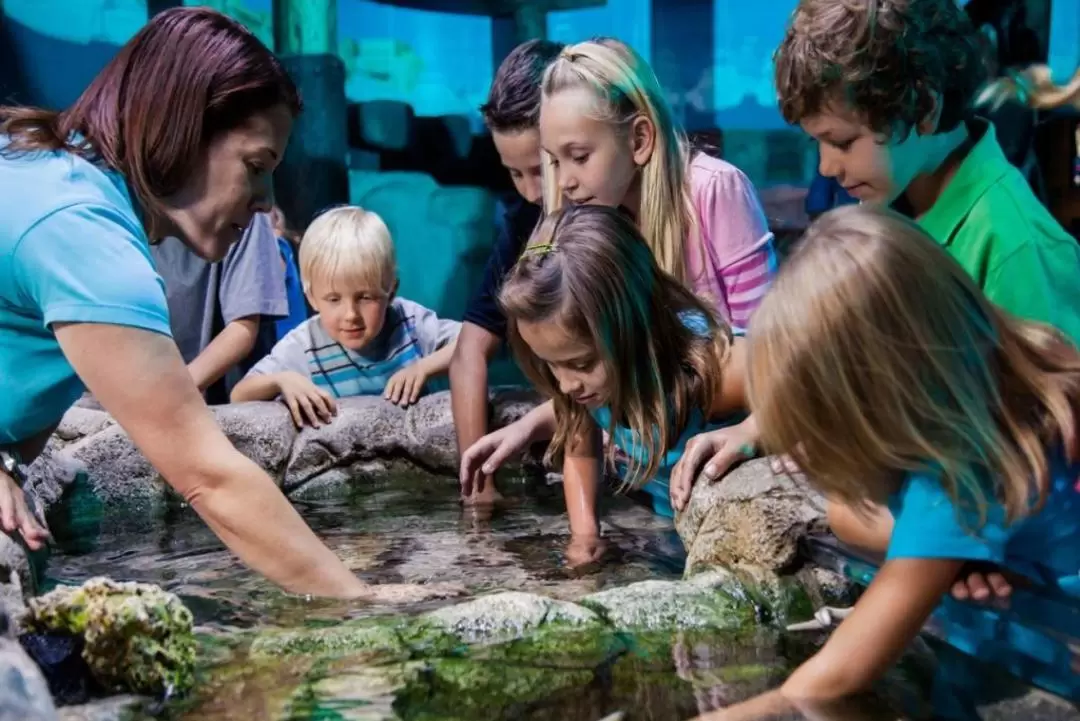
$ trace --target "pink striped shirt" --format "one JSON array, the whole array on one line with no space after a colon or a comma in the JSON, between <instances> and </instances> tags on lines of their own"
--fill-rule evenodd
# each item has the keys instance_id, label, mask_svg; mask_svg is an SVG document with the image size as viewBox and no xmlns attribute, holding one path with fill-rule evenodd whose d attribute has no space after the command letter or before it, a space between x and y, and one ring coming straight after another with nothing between
<instances>
[{"instance_id":1,"label":"pink striped shirt","mask_svg":"<svg viewBox=\"0 0 1080 721\"><path fill-rule=\"evenodd\" d=\"M715 304L720 315L735 327L745 329L753 312L766 292L778 267L773 235L769 230L763 208L752 184L743 172L729 163L698 152L690 162L689 177L692 200L698 211L704 251L697 244L697 239L688 238L684 247L689 277L696 294Z\"/></svg>"}]
</instances>

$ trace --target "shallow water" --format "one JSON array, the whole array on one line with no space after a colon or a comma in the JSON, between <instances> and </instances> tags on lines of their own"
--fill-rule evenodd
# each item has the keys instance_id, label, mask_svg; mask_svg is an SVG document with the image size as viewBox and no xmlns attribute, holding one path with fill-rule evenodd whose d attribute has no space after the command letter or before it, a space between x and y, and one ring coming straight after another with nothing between
<instances>
[{"instance_id":1,"label":"shallow water","mask_svg":"<svg viewBox=\"0 0 1080 721\"><path fill-rule=\"evenodd\" d=\"M814 647L815 636L791 635L764 626L751 632L707 631L636 635L605 631L543 647L524 641L403 659L289 657L269 661L249 655L246 645L231 643L237 630L323 626L366 616L419 612L461 600L440 600L405 608L307 600L286 594L240 565L189 508L176 507L157 518L97 512L90 501L75 501L71 518L51 520L58 547L49 560L43 584L76 583L97 575L157 584L180 595L194 612L202 643L203 680L188 699L139 711L135 717L209 721L280 719L288 721L514 719L529 721L654 721L684 719L723 707L775 687ZM625 497L610 498L603 516L612 551L604 566L585 575L567 572L562 552L569 538L559 487L531 484L520 478L501 479L506 502L488 518L460 506L454 481L415 474L366 483L344 498L297 503L309 524L352 569L371 582L460 582L475 596L495 590L521 590L569 600L631 581L681 578L685 553L670 524ZM908 673L897 671L888 691L871 698L869 708L835 719L899 719L898 709L928 711L929 698L913 690ZM979 711L984 718L1076 719L1080 715L1052 704L1048 710L1023 704L997 714ZM974 719L976 700L956 683L946 695L967 700L933 710L934 718ZM964 657L946 652L938 656L959 671L951 678L986 678ZM1000 696L1014 696L1024 689L1011 689Z\"/></svg>"},{"instance_id":2,"label":"shallow water","mask_svg":"<svg viewBox=\"0 0 1080 721\"><path fill-rule=\"evenodd\" d=\"M681 577L685 553L670 523L625 497L610 498L605 514L605 534L611 544L609 561L597 572L579 576L566 571L562 552L570 538L558 487L537 487L517 478L506 478L499 484L507 500L489 516L461 506L455 481L416 474L366 484L343 499L297 502L298 509L317 534L361 577L373 583L460 582L474 594L494 590L518 590L571 599L614 585L641 580ZM243 566L221 543L190 508L176 508L157 519L110 517L65 530L52 524L58 547L47 564L45 588L60 582L76 584L99 574L121 580L154 583L181 596L194 611L198 625L245 627L258 623L287 625L321 611L335 617L387 611L290 597Z\"/></svg>"}]
</instances>

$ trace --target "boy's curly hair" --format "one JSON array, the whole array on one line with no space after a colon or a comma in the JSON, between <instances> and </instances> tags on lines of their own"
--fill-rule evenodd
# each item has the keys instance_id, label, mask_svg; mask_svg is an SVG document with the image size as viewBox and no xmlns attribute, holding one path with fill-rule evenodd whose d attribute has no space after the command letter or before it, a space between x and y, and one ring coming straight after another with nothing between
<instances>
[{"instance_id":1,"label":"boy's curly hair","mask_svg":"<svg viewBox=\"0 0 1080 721\"><path fill-rule=\"evenodd\" d=\"M789 123L797 123L835 103L852 108L872 130L902 139L935 109L934 96L939 94L942 106L937 132L951 131L965 119L986 76L976 32L966 13L955 0L801 0L793 13L784 38L774 55L775 77L781 113Z\"/></svg>"}]
</instances>

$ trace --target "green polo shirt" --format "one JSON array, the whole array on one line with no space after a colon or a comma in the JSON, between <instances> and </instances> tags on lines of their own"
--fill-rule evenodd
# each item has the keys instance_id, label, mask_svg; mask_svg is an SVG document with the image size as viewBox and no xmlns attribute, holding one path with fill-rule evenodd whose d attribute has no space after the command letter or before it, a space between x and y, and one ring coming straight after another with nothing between
<instances>
[{"instance_id":1,"label":"green polo shirt","mask_svg":"<svg viewBox=\"0 0 1080 721\"><path fill-rule=\"evenodd\" d=\"M1013 315L1052 324L1080 345L1080 244L1068 234L1037 199L1024 177L1006 158L996 138L993 126L983 121L973 121L970 126L973 136L981 135L931 209L918 220L919 224L953 256L977 282L990 300Z\"/></svg>"}]
</instances>

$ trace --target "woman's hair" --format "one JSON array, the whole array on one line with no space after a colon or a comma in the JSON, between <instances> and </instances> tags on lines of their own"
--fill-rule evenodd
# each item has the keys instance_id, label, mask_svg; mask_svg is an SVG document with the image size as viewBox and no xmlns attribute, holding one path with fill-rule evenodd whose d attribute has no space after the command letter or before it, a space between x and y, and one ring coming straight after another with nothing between
<instances>
[{"instance_id":1,"label":"woman's hair","mask_svg":"<svg viewBox=\"0 0 1080 721\"><path fill-rule=\"evenodd\" d=\"M154 16L108 63L71 107L60 112L28 107L0 107L0 133L11 137L4 151L16 153L65 149L123 173L145 214L148 234L155 238L162 230L163 199L177 192L199 166L209 143L216 137L245 123L253 115L283 105L295 116L302 108L296 87L274 55L240 23L202 6L168 9Z\"/></svg>"},{"instance_id":2,"label":"woman's hair","mask_svg":"<svg viewBox=\"0 0 1080 721\"><path fill-rule=\"evenodd\" d=\"M356 206L339 206L319 214L310 224L304 234L300 245L299 264L302 285L305 292L311 293L315 280L330 282L341 279L389 295L395 291L397 276L396 255L389 229L379 215Z\"/></svg>"},{"instance_id":3,"label":"woman's hair","mask_svg":"<svg viewBox=\"0 0 1080 721\"><path fill-rule=\"evenodd\" d=\"M685 136L677 124L655 74L646 61L631 48L618 40L601 38L566 47L545 72L542 85L543 97L549 97L567 89L586 88L595 97L593 118L612 124L618 132L628 132L631 122L639 116L644 116L654 125L656 132L655 146L649 160L641 169L641 207L637 220L641 233L662 269L686 285L691 285L684 248L687 238L699 234L700 230L688 183L687 172L690 150ZM554 211L562 207L562 195L557 186L556 173L549 156L543 164L545 210Z\"/></svg>"},{"instance_id":4,"label":"woman's hair","mask_svg":"<svg viewBox=\"0 0 1080 721\"><path fill-rule=\"evenodd\" d=\"M545 362L537 358L519 334L519 323L555 323L574 337L594 346L608 376L607 402L613 424L624 425L634 432L647 454L647 467L635 459L627 483L639 486L654 475L666 448L682 433L694 408L707 414L720 390L722 366L731 344L730 328L716 318L713 311L658 265L631 218L614 208L579 205L554 212L541 222L501 289L499 301L507 319L511 347L532 382L554 401L559 427L548 449L548 461L560 458L584 431L588 410L560 391L557 380ZM695 316L700 329L696 333L684 321L687 315Z\"/></svg>"},{"instance_id":5,"label":"woman's hair","mask_svg":"<svg viewBox=\"0 0 1080 721\"><path fill-rule=\"evenodd\" d=\"M933 472L960 506L977 508L983 518L989 496L1003 501L1010 521L1028 514L1045 500L1048 485L1048 445L1073 449L1077 431L1073 410L1080 406L1080 355L1069 341L1049 326L1014 318L990 303L964 269L914 223L888 210L848 205L826 213L811 226L756 312L750 332L749 376L750 400L769 452L788 453L822 491L855 506L884 502L898 487L904 472Z\"/></svg>"},{"instance_id":6,"label":"woman's hair","mask_svg":"<svg viewBox=\"0 0 1080 721\"><path fill-rule=\"evenodd\" d=\"M791 124L828 110L849 107L874 131L902 139L940 105L938 132L947 132L958 126L970 112L975 94L987 78L979 37L968 17L956 0L801 0L792 15L785 36L774 55L775 82L782 116Z\"/></svg>"}]
</instances>

